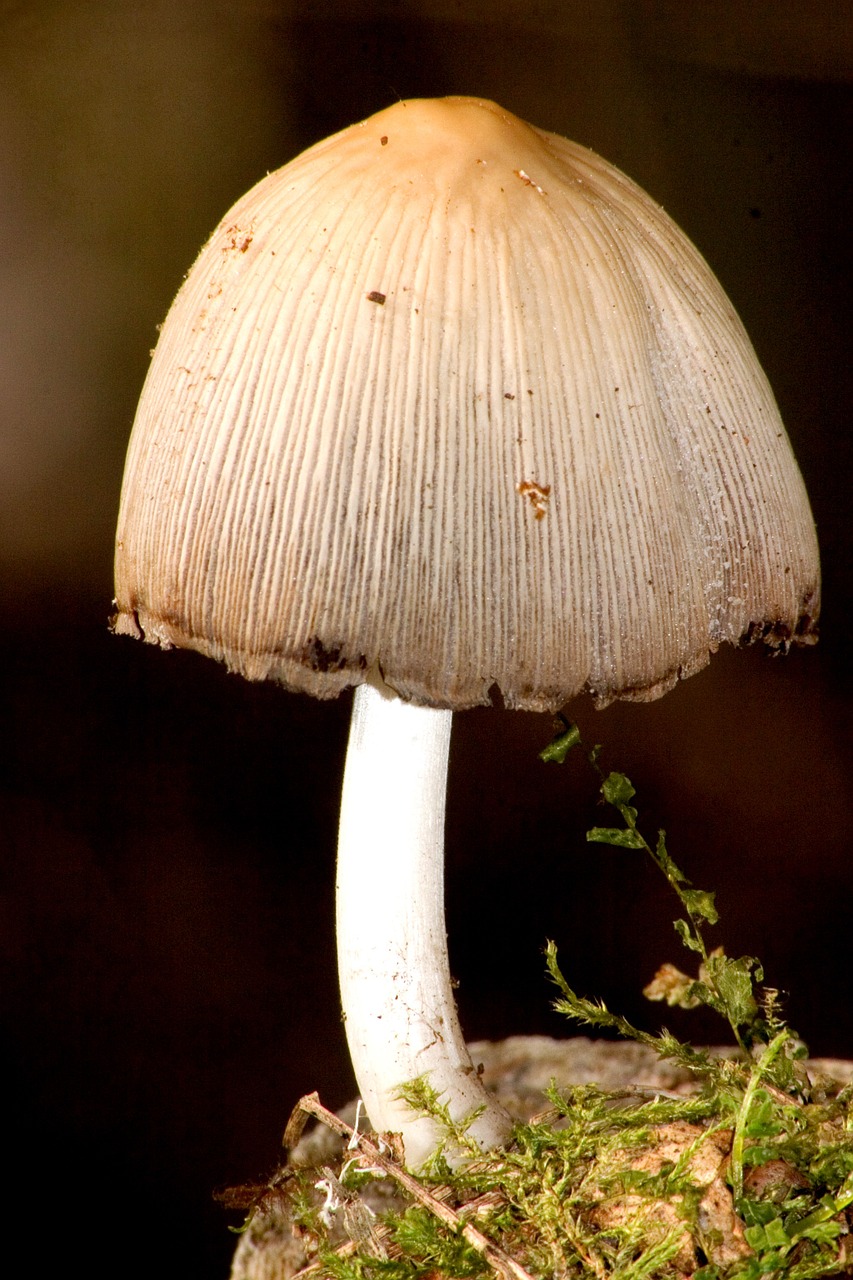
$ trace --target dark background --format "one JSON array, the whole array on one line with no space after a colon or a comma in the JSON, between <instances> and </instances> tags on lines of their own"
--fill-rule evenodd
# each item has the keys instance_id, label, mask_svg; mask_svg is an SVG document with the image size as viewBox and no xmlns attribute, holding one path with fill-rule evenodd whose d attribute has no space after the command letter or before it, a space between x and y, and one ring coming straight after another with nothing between
<instances>
[{"instance_id":1,"label":"dark background","mask_svg":"<svg viewBox=\"0 0 853 1280\"><path fill-rule=\"evenodd\" d=\"M0 18L0 1053L6 1077L3 1161L10 1179L5 1218L40 1275L78 1259L88 1276L225 1278L232 1244L211 1189L268 1172L293 1102L310 1088L336 1106L354 1092L338 1012L333 956L333 894L336 805L349 708L248 685L195 655L162 652L109 636L112 540L124 452L156 327L200 245L242 190L319 138L404 96L463 93L492 97L531 122L594 147L646 187L699 244L741 313L776 392L813 500L824 557L825 597L821 645L775 662L754 651L721 653L708 669L654 705L570 710L636 784L649 830L666 823L673 853L699 887L716 888L727 950L762 956L770 983L788 992L789 1017L817 1054L853 1057L850 942L851 696L847 633L850 593L850 155L853 48L842 5L728 0L491 0L316 0L133 0L3 3ZM587 847L582 832L603 818L582 761L546 768L535 755L552 734L550 717L480 711L455 718L448 831L448 922L463 1024L472 1038L565 1029L550 1009L540 949L553 936L572 984L655 1029L664 1015L638 993L661 960L680 961L666 889L637 855ZM665 1012L670 1026L703 1041L723 1035L711 1020Z\"/></svg>"}]
</instances>

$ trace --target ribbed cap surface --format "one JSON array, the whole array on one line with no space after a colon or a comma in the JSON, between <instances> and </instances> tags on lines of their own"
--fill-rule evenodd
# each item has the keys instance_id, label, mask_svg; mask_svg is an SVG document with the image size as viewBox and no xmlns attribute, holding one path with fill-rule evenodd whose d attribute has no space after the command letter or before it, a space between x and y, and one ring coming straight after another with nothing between
<instances>
[{"instance_id":1,"label":"ribbed cap surface","mask_svg":"<svg viewBox=\"0 0 853 1280\"><path fill-rule=\"evenodd\" d=\"M819 559L808 499L770 390L736 314L704 261L668 217L626 177L584 148L527 126L492 103L462 98L403 102L317 145L257 185L227 214L194 264L163 327L140 403L128 456L116 542L117 631L204 651L252 679L269 678L325 698L376 670L406 698L456 708L488 702L494 685L512 708L553 709L587 686L598 699L656 696L705 664L718 643L758 635L775 643L809 635L819 608Z\"/></svg>"}]
</instances>

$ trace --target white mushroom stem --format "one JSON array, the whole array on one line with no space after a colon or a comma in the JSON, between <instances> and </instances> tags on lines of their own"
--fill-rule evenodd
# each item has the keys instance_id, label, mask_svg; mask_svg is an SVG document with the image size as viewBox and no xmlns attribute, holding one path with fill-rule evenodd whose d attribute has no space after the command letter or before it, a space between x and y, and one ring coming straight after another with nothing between
<instances>
[{"instance_id":1,"label":"white mushroom stem","mask_svg":"<svg viewBox=\"0 0 853 1280\"><path fill-rule=\"evenodd\" d=\"M356 1078L368 1115L377 1131L402 1132L407 1163L416 1168L434 1151L440 1135L432 1119L419 1117L397 1097L400 1086L424 1074L458 1121L485 1107L468 1131L483 1150L505 1142L512 1126L508 1116L483 1087L466 1048L452 996L444 915L443 845L447 766L452 712L403 703L390 690L365 684L356 689L342 793L337 876L337 935L340 984L346 1031Z\"/></svg>"}]
</instances>

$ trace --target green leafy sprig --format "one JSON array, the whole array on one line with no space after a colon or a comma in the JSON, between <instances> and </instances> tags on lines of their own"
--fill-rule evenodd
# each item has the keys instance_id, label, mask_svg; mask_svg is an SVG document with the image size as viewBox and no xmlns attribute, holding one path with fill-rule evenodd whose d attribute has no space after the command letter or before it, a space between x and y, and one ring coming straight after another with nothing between
<instances>
[{"instance_id":1,"label":"green leafy sprig","mask_svg":"<svg viewBox=\"0 0 853 1280\"><path fill-rule=\"evenodd\" d=\"M673 923L682 945L700 957L699 976L692 979L670 964L658 973L659 981L646 989L651 998L665 998L670 1003L689 1007L703 1003L727 1020L738 1046L747 1054L755 1044L764 1045L780 1027L769 1024L756 993L756 985L763 983L764 975L759 961L750 955L735 959L724 954L722 948L708 949L703 931L719 922L714 893L695 888L668 853L665 830L659 830L654 844L648 841L638 827L638 809L631 803L636 793L631 781L621 772L604 773L599 764L600 746L585 753L599 780L601 798L621 816L621 826L596 826L587 831L587 842L647 853L677 896L685 914ZM571 723L539 754L545 762L563 763L571 749L583 746L578 727ZM788 1036L793 1050L796 1037L792 1031ZM775 1005L771 997L770 1004L775 1017ZM554 975L551 959L548 970Z\"/></svg>"}]
</instances>

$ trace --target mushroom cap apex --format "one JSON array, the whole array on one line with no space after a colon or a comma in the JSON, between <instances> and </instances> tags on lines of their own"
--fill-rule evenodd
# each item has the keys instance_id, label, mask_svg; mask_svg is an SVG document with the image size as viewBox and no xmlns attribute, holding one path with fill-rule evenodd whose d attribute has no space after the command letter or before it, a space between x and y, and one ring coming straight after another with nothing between
<instances>
[{"instance_id":1,"label":"mushroom cap apex","mask_svg":"<svg viewBox=\"0 0 853 1280\"><path fill-rule=\"evenodd\" d=\"M475 160L510 151L514 145L530 146L541 137L539 131L493 101L469 96L449 96L444 98L402 100L378 112L352 128L388 139L383 145L393 145L395 131L402 130L408 143L419 146L426 151L432 146L439 148L451 147L459 154L468 154Z\"/></svg>"}]
</instances>

